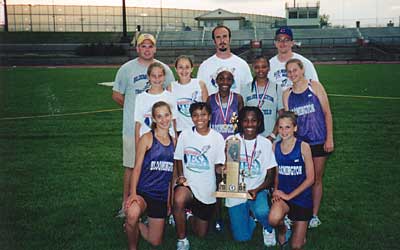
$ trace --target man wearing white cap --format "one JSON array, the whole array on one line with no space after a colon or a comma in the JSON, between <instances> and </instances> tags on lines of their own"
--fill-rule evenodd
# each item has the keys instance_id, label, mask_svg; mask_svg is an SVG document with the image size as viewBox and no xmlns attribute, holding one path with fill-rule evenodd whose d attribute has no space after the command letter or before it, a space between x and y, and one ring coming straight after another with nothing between
<instances>
[{"instance_id":1,"label":"man wearing white cap","mask_svg":"<svg viewBox=\"0 0 400 250\"><path fill-rule=\"evenodd\" d=\"M144 33L139 35L136 41L136 50L138 57L123 64L119 69L116 76L113 89L112 98L115 102L123 108L123 128L122 132L123 136L123 165L125 169L123 181L123 201L122 208L124 203L127 199L129 195L129 188L130 178L135 162L135 133L134 108L136 96L146 90L149 86L147 78L147 69L150 64L156 61L154 58L156 51L156 41L153 35ZM165 68L166 75L164 85L168 84L175 80L172 72L168 66L162 63ZM124 216L123 210L121 209L119 215Z\"/></svg>"},{"instance_id":2,"label":"man wearing white cap","mask_svg":"<svg viewBox=\"0 0 400 250\"><path fill-rule=\"evenodd\" d=\"M225 26L221 25L214 28L212 32L212 38L214 42L216 50L215 54L204 61L200 66L198 72L197 77L205 82L208 90L209 95L216 93L218 91L218 87L213 77L218 69L222 67L227 67L232 69L234 76L235 82L231 89L236 93L240 93L240 85L245 84L252 81L252 76L250 68L246 61L232 53L230 48L231 32L229 28Z\"/></svg>"},{"instance_id":3,"label":"man wearing white cap","mask_svg":"<svg viewBox=\"0 0 400 250\"><path fill-rule=\"evenodd\" d=\"M292 47L294 46L293 35L292 31L288 26L283 26L276 30L275 36L275 40L274 44L278 51L278 54L269 60L270 64L270 70L268 76L269 81L273 82L282 87L282 91L283 91L292 86L292 82L288 79L286 69L286 62L293 58L301 60L305 68L305 76L307 80L319 81L317 73L312 62L303 56L299 54L292 51Z\"/></svg>"}]
</instances>

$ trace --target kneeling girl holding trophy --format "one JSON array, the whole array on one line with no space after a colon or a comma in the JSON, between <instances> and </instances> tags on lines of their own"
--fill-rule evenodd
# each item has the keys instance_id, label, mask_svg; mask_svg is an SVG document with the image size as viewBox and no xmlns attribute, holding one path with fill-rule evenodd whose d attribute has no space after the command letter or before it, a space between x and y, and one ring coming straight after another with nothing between
<instances>
[{"instance_id":1,"label":"kneeling girl holding trophy","mask_svg":"<svg viewBox=\"0 0 400 250\"><path fill-rule=\"evenodd\" d=\"M272 148L272 143L261 134L264 130L264 122L263 115L258 107L245 107L239 112L238 121L238 133L227 138L227 142L235 139L240 141L239 184L239 189L245 189L250 195L252 199L242 198L226 198L226 205L228 208L233 238L238 241L247 241L251 239L254 230L256 226L254 219L250 216L250 211L263 227L264 244L267 246L272 246L276 244L275 234L274 230L269 224L268 219L269 211L267 189L272 187L275 174L275 170L277 165ZM227 143L227 159L230 159L229 154L234 154L234 150L229 147L230 143Z\"/></svg>"}]
</instances>

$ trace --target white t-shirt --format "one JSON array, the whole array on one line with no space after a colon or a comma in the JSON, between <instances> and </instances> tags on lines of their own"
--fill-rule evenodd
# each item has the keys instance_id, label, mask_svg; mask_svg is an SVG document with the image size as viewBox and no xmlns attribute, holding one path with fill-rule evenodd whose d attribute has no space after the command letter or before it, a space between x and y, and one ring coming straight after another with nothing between
<instances>
[{"instance_id":1,"label":"white t-shirt","mask_svg":"<svg viewBox=\"0 0 400 250\"><path fill-rule=\"evenodd\" d=\"M284 62L279 61L278 56L279 55L276 55L269 60L270 64L270 70L268 74L268 77L270 81L275 83L282 87L282 91L283 91L292 86L292 82L288 79L286 69L286 61ZM309 80L319 81L317 73L314 66L312 62L303 56L299 54L293 52L293 56L291 59L295 58L301 60L304 66L305 72L305 77L308 81Z\"/></svg>"},{"instance_id":2,"label":"white t-shirt","mask_svg":"<svg viewBox=\"0 0 400 250\"><path fill-rule=\"evenodd\" d=\"M152 107L156 102L160 101L164 101L170 105L173 117L174 120L176 116L176 100L169 91L164 90L161 94L149 94L147 91L143 92L136 97L135 110L135 122L139 122L141 125L140 129L139 136L141 136L145 133L151 130L152 116ZM175 136L173 128L171 122L170 133L173 136Z\"/></svg>"},{"instance_id":3,"label":"white t-shirt","mask_svg":"<svg viewBox=\"0 0 400 250\"><path fill-rule=\"evenodd\" d=\"M209 95L218 92L218 86L214 79L216 75L217 70L222 67L227 67L233 71L234 79L234 83L230 90L240 94L240 85L245 84L252 81L252 76L250 68L246 61L237 56L233 54L228 59L224 59L218 58L214 53L214 55L205 60L200 66L198 70L197 77L205 82L206 84Z\"/></svg>"},{"instance_id":4,"label":"white t-shirt","mask_svg":"<svg viewBox=\"0 0 400 250\"><path fill-rule=\"evenodd\" d=\"M194 125L192 121L191 116L189 110L191 104L195 102L202 102L202 93L201 88L199 83L199 79L192 79L188 84L181 84L176 81L171 84L171 91L172 95L176 98L177 108L177 118L176 116L177 131L181 131L187 128L192 128Z\"/></svg>"},{"instance_id":5,"label":"white t-shirt","mask_svg":"<svg viewBox=\"0 0 400 250\"><path fill-rule=\"evenodd\" d=\"M135 136L135 123L134 119L135 103L137 96L144 91L149 87L147 76L147 66L140 64L137 57L136 59L131 60L121 66L116 75L114 83L113 90L120 93L124 95L123 118L123 136ZM160 62L164 67L166 72L164 85L165 87L171 82L175 80L172 72L170 68L166 65L157 60L153 60L156 62Z\"/></svg>"},{"instance_id":6,"label":"white t-shirt","mask_svg":"<svg viewBox=\"0 0 400 250\"><path fill-rule=\"evenodd\" d=\"M265 180L267 174L267 170L277 166L271 142L263 136L259 135L255 139L251 140L245 140L238 134L234 134L236 135L229 136L226 140L233 137L239 138L241 142L240 155L240 172L244 169L245 175L244 181L246 185L246 190L251 190L261 185ZM236 206L247 201L247 199L233 198L226 198L226 203L224 204L228 207ZM247 160L251 162L252 155L254 155L250 169L248 166ZM257 144L254 153L254 146L257 141ZM247 150L247 159L246 156L246 148Z\"/></svg>"},{"instance_id":7,"label":"white t-shirt","mask_svg":"<svg viewBox=\"0 0 400 250\"><path fill-rule=\"evenodd\" d=\"M221 134L212 129L211 128L207 135L203 136L198 133L194 127L190 129L186 129L180 134L175 151L174 159L178 160L182 160L183 172L188 184L192 191L194 196L200 201L205 204L212 204L216 202L216 199L213 194L216 190L216 185L215 164L225 164L225 142Z\"/></svg>"}]
</instances>

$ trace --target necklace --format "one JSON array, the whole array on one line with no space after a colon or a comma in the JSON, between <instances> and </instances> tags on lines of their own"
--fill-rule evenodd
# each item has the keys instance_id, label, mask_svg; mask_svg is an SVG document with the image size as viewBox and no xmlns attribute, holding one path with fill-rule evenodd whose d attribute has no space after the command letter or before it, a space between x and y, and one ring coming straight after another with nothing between
<instances>
[{"instance_id":1,"label":"necklace","mask_svg":"<svg viewBox=\"0 0 400 250\"><path fill-rule=\"evenodd\" d=\"M258 102L258 104L257 105L260 110L262 106L263 106L265 97L266 97L267 91L269 85L269 81L267 79L267 82L265 86L264 85L263 93L260 99L260 96L259 96L257 84L256 83L255 89Z\"/></svg>"},{"instance_id":2,"label":"necklace","mask_svg":"<svg viewBox=\"0 0 400 250\"><path fill-rule=\"evenodd\" d=\"M249 160L249 156L247 150L246 141L244 137L244 135L242 135L243 142L245 150L245 155L247 164L248 172L247 176L251 176L251 170L254 158L255 158L257 143L257 136L255 139L255 143L254 143L250 158Z\"/></svg>"},{"instance_id":3,"label":"necklace","mask_svg":"<svg viewBox=\"0 0 400 250\"><path fill-rule=\"evenodd\" d=\"M227 121L230 108L231 105L233 101L233 94L232 90L229 94L227 105L225 112L223 110L222 104L222 100L220 95L219 92L215 95L215 100L219 108L219 110L223 119L224 125L225 128L227 125Z\"/></svg>"}]
</instances>

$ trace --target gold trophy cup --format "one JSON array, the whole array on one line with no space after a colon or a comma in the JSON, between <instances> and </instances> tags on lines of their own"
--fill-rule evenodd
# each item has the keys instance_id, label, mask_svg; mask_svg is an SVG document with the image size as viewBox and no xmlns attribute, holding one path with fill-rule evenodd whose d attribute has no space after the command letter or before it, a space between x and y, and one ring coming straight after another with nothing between
<instances>
[{"instance_id":1,"label":"gold trophy cup","mask_svg":"<svg viewBox=\"0 0 400 250\"><path fill-rule=\"evenodd\" d=\"M226 143L226 174L222 174L222 181L218 184L218 189L215 193L215 196L219 198L244 198L251 199L251 195L247 192L245 183L244 182L244 173L240 171L240 147L241 143L239 139L235 137L229 138ZM237 128L238 117L234 111L230 123L233 125L235 132Z\"/></svg>"}]
</instances>

